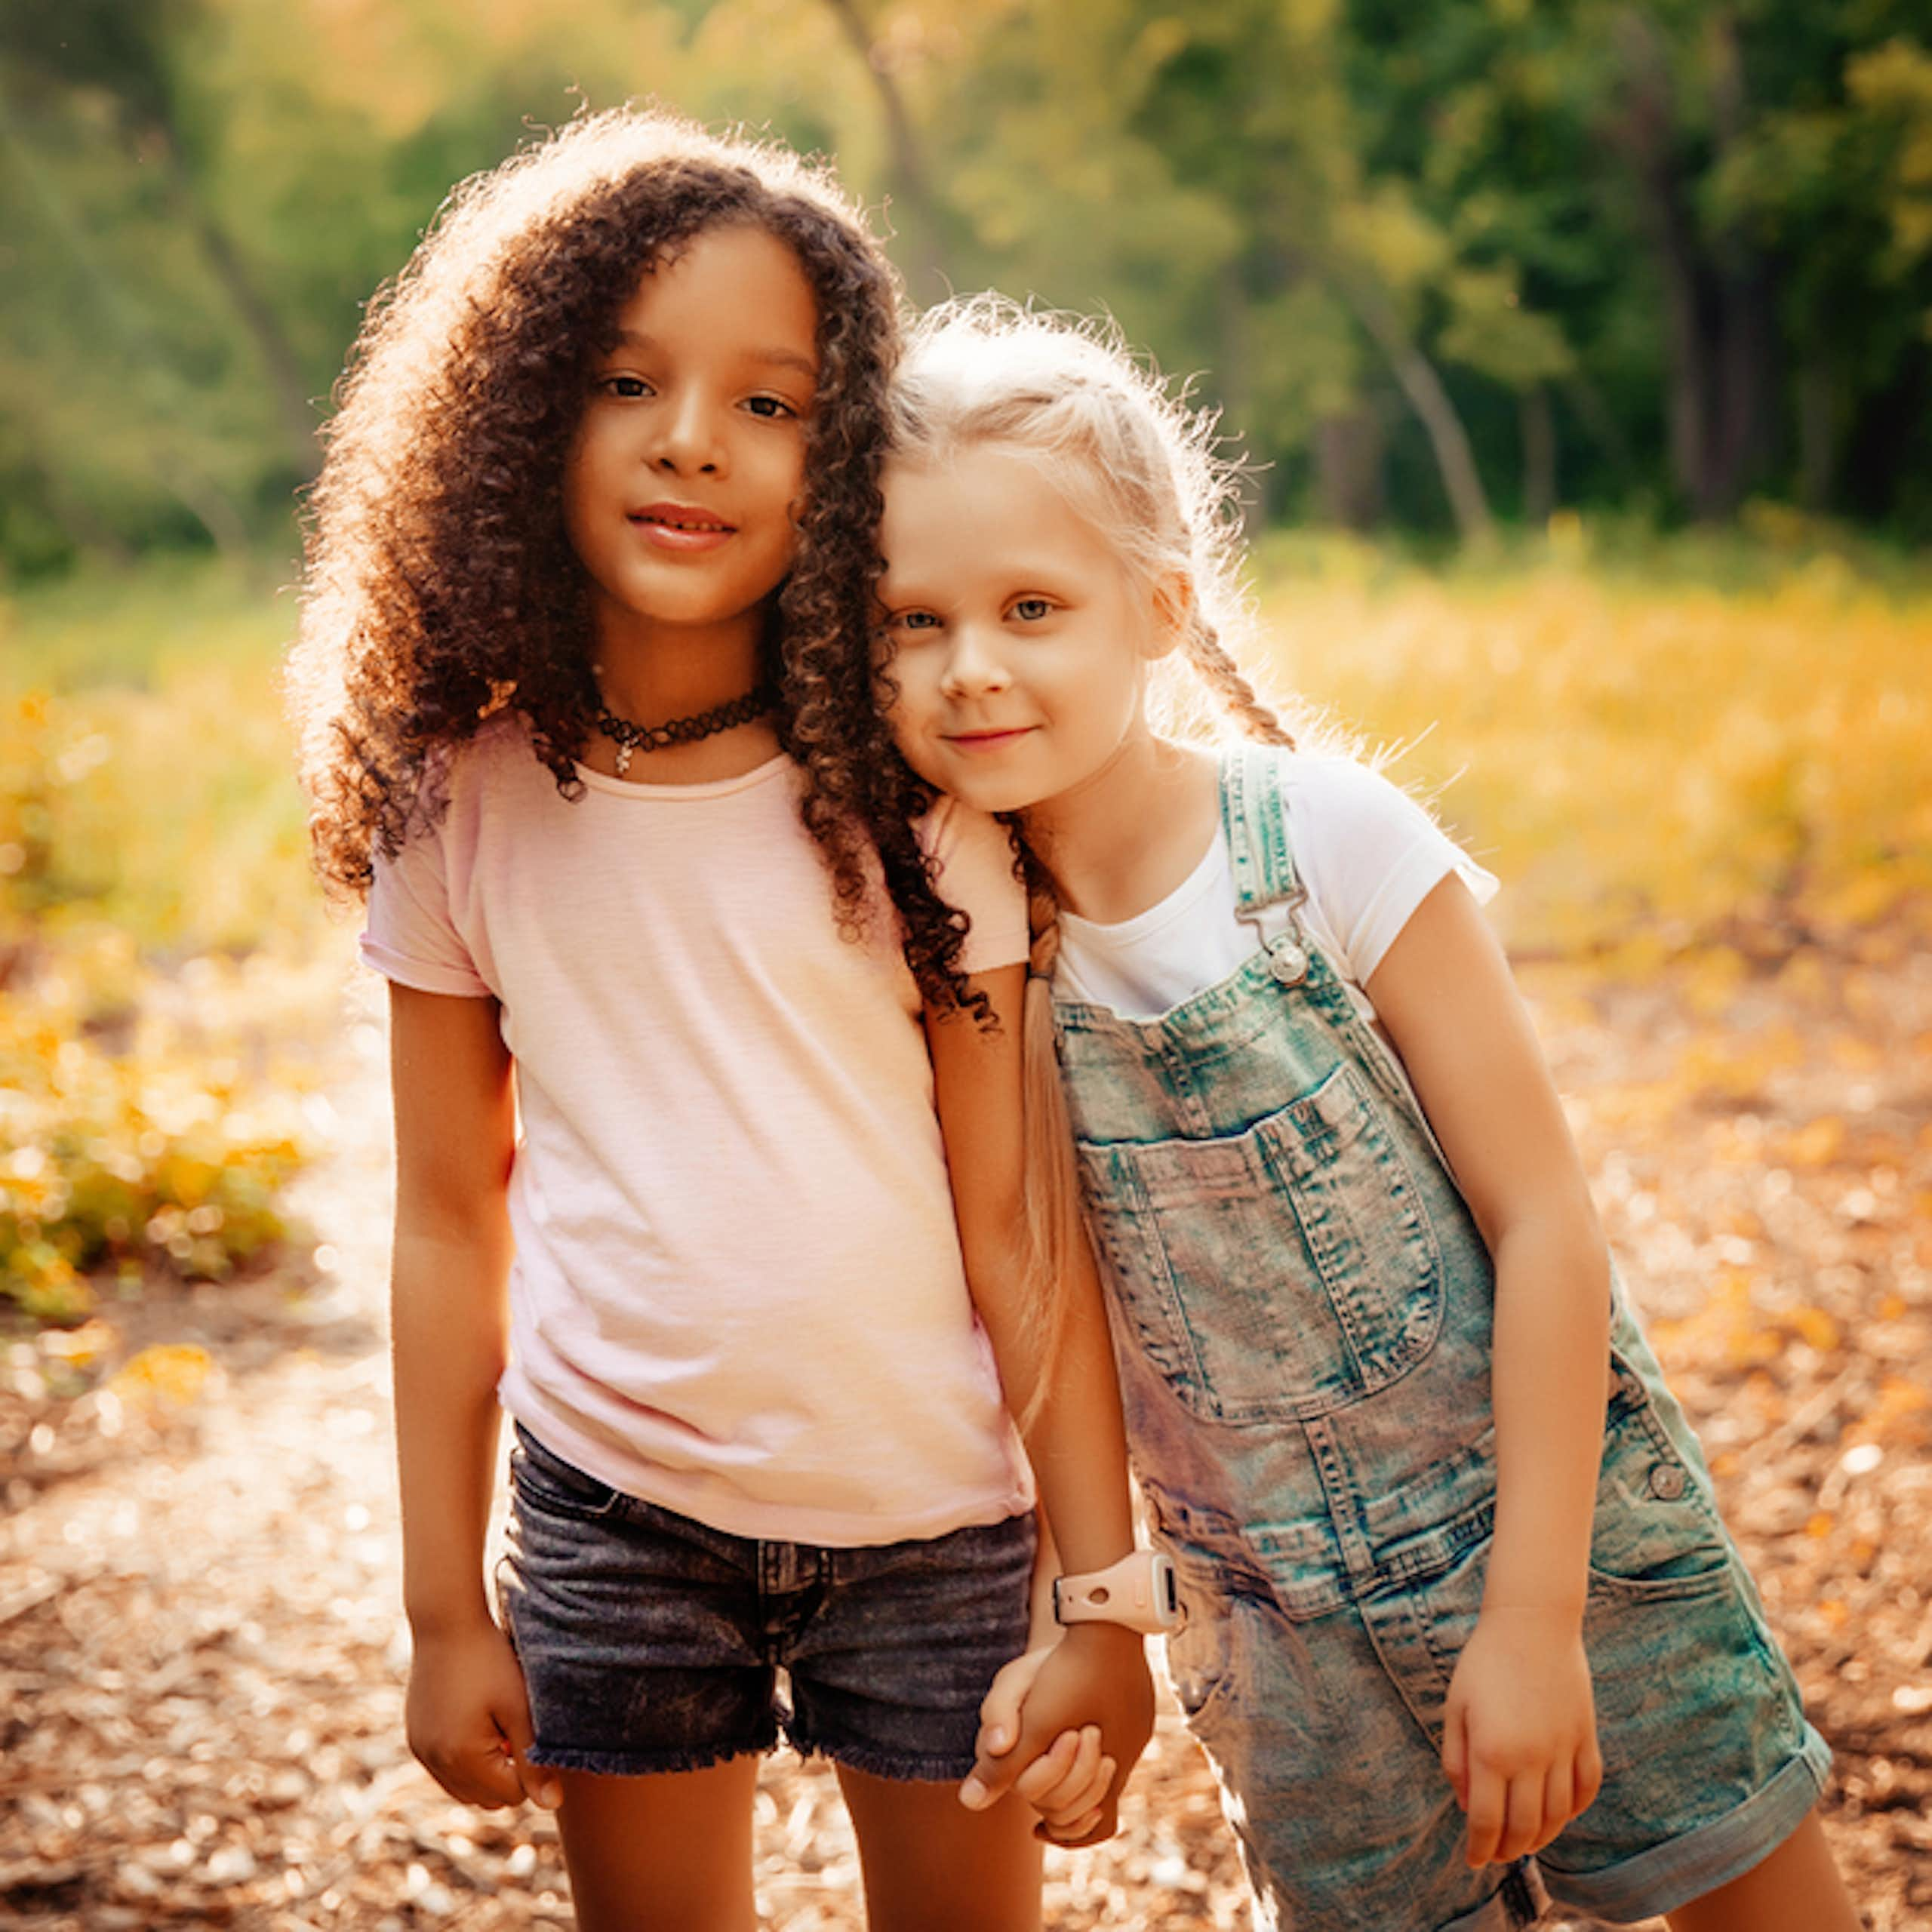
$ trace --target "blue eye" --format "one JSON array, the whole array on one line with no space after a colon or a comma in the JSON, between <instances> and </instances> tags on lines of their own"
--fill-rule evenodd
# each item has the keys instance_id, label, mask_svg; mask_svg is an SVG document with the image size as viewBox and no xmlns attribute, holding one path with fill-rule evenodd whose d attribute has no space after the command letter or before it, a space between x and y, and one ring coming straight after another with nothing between
<instances>
[{"instance_id":1,"label":"blue eye","mask_svg":"<svg viewBox=\"0 0 1932 1932\"><path fill-rule=\"evenodd\" d=\"M940 622L936 615L930 611L914 611L900 614L892 620L894 626L902 630L921 630L938 628Z\"/></svg>"}]
</instances>

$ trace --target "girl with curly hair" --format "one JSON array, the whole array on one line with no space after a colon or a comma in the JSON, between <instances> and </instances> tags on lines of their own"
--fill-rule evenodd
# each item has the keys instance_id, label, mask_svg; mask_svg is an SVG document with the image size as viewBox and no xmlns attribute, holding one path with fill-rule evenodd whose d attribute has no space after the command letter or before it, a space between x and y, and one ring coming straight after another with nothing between
<instances>
[{"instance_id":1,"label":"girl with curly hair","mask_svg":"<svg viewBox=\"0 0 1932 1932\"><path fill-rule=\"evenodd\" d=\"M392 1294L414 1751L458 1798L555 1804L578 1913L586 1927L750 1928L750 1806L758 1755L783 1733L834 1761L856 1826L874 1926L1005 1929L1038 1923L1038 1858L1023 1804L974 1812L954 1801L992 1675L1028 1640L1034 1491L1004 1383L1066 1563L1099 1571L1131 1548L1119 1411L1097 1290L1076 1279L1048 1361L1020 1248L1018 1013L1028 936L1009 841L992 820L948 806L872 841L873 771L827 724L863 694L884 399L898 343L895 283L862 221L830 180L776 147L714 137L663 114L590 116L462 188L365 328L327 440L293 670L321 870L368 904L364 955L389 981L398 1182ZM1152 1716L1138 1636L1102 1623L1071 1632L1037 1687L1069 1741L1022 1792L1063 1841L1102 1836ZM510 1543L493 1616L483 1567L500 1401L515 1420ZM967 918L936 908L902 933L886 889L939 879Z\"/></svg>"},{"instance_id":2,"label":"girl with curly hair","mask_svg":"<svg viewBox=\"0 0 1932 1932\"><path fill-rule=\"evenodd\" d=\"M1546 1900L1621 1924L1663 1914L1676 1932L1854 1932L1856 1923L1814 1810L1830 1761L1716 1507L1700 1451L1624 1300L1535 1034L1478 906L1496 887L1414 801L1364 764L1290 731L1238 668L1245 623L1226 467L1216 460L1211 421L1179 408L1112 337L983 299L923 318L903 363L881 534L882 672L899 745L926 785L1020 825L1043 884L1026 1023L1032 1194L1048 1244L1076 1231L1082 1202L1106 1262L1131 1442L1143 1493L1188 1615L1167 1653L1178 1700L1218 1770L1264 1923L1309 1932L1498 1932L1537 1921ZM988 1751L979 1782L990 1795L1054 1733L1029 1721L1030 1657L1008 1667L988 1702ZM1171 669L1223 713L1235 741L1212 748L1157 728L1147 700Z\"/></svg>"}]
</instances>

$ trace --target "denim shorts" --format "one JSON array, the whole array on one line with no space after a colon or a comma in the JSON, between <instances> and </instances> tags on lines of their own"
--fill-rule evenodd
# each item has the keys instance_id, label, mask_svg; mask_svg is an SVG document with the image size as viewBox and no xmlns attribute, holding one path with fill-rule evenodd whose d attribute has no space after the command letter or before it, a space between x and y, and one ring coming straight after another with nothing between
<instances>
[{"instance_id":1,"label":"denim shorts","mask_svg":"<svg viewBox=\"0 0 1932 1932\"><path fill-rule=\"evenodd\" d=\"M891 1779L955 1781L972 1769L980 1705L998 1669L1026 1647L1035 1529L1029 1514L926 1540L834 1549L733 1536L613 1488L555 1455L518 1425L512 1456L511 1545L498 1573L501 1610L527 1683L534 1728L534 1764L623 1776L691 1770L774 1747L781 1734L798 1749Z\"/></svg>"}]
</instances>

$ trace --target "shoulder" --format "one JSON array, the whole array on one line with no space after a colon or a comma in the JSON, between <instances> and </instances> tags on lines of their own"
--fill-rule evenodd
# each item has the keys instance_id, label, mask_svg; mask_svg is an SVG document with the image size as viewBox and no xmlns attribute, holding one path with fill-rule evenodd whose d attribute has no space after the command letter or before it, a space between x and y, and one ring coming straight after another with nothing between
<instances>
[{"instance_id":1,"label":"shoulder","mask_svg":"<svg viewBox=\"0 0 1932 1932\"><path fill-rule=\"evenodd\" d=\"M921 850L934 861L935 888L945 903L967 915L971 930L960 964L968 972L983 971L1026 958L1029 950L1026 892L1020 879L1014 841L1007 827L993 817L943 796L914 827Z\"/></svg>"},{"instance_id":2,"label":"shoulder","mask_svg":"<svg viewBox=\"0 0 1932 1932\"><path fill-rule=\"evenodd\" d=\"M1283 752L1279 771L1283 797L1292 821L1324 841L1392 838L1404 841L1438 830L1436 819L1429 807L1369 761L1340 752Z\"/></svg>"},{"instance_id":3,"label":"shoulder","mask_svg":"<svg viewBox=\"0 0 1932 1932\"><path fill-rule=\"evenodd\" d=\"M921 851L943 865L955 854L981 854L997 850L1011 863L1014 850L1007 828L998 820L948 795L941 795L930 810L915 823L914 830Z\"/></svg>"},{"instance_id":4,"label":"shoulder","mask_svg":"<svg viewBox=\"0 0 1932 1932\"><path fill-rule=\"evenodd\" d=\"M1352 977L1365 983L1415 909L1441 880L1452 873L1460 876L1481 902L1494 895L1497 881L1446 833L1429 806L1367 761L1344 754L1318 752L1285 754L1278 771L1291 847L1299 875L1322 927L1331 935Z\"/></svg>"}]
</instances>

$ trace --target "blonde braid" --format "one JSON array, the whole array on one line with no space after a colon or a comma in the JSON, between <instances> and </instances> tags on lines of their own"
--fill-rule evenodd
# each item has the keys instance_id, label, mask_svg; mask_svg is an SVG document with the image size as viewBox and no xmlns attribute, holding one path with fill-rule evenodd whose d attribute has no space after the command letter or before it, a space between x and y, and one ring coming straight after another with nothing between
<instances>
[{"instance_id":1,"label":"blonde braid","mask_svg":"<svg viewBox=\"0 0 1932 1932\"><path fill-rule=\"evenodd\" d=\"M1061 1341L1066 1284L1079 1244L1086 1241L1079 1176L1071 1121L1060 1077L1052 1011L1051 979L1060 943L1057 903L1033 863L1028 915L1032 938L1023 1005L1023 1214L1029 1294L1023 1350L1035 1367L1031 1395L1015 1419L1023 1433L1030 1427L1052 1381Z\"/></svg>"},{"instance_id":2,"label":"blonde braid","mask_svg":"<svg viewBox=\"0 0 1932 1932\"><path fill-rule=\"evenodd\" d=\"M1197 613L1188 627L1184 648L1190 666L1224 709L1254 739L1293 749L1297 740L1273 710L1263 702L1220 640L1216 628L1204 615Z\"/></svg>"}]
</instances>

